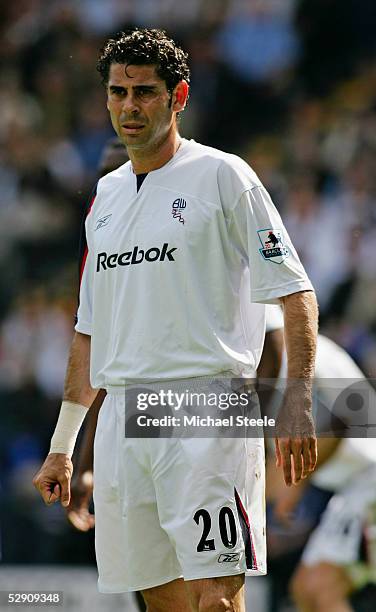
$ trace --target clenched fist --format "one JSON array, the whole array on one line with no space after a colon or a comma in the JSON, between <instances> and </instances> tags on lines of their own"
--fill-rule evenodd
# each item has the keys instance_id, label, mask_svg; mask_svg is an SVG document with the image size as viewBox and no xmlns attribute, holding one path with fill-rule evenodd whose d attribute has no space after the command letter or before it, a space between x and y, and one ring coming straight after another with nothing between
<instances>
[{"instance_id":1,"label":"clenched fist","mask_svg":"<svg viewBox=\"0 0 376 612\"><path fill-rule=\"evenodd\" d=\"M33 484L40 493L44 502L48 505L55 503L59 498L63 507L67 507L70 502L70 485L73 472L73 465L69 456L61 453L50 453L47 457L40 470L35 476L33 480Z\"/></svg>"}]
</instances>

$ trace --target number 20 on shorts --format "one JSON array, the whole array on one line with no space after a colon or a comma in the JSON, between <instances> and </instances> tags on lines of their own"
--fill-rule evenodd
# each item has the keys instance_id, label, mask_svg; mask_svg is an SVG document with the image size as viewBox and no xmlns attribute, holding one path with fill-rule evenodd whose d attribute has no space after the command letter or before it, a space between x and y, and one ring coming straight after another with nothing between
<instances>
[{"instance_id":1,"label":"number 20 on shorts","mask_svg":"<svg viewBox=\"0 0 376 612\"><path fill-rule=\"evenodd\" d=\"M232 509L226 506L221 508L218 518L220 535L222 542L226 548L231 549L235 547L237 540L237 532L235 518ZM197 552L210 551L216 549L215 541L214 538L209 538L211 529L212 521L209 511L203 508L196 511L193 518L197 525L199 525L202 519L202 525L203 529L202 534L197 546Z\"/></svg>"}]
</instances>

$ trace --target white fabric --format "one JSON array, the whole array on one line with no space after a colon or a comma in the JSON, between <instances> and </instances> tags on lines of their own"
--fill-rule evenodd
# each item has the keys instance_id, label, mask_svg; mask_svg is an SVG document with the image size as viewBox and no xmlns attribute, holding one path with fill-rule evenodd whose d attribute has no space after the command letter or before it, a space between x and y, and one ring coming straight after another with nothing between
<instances>
[{"instance_id":1,"label":"white fabric","mask_svg":"<svg viewBox=\"0 0 376 612\"><path fill-rule=\"evenodd\" d=\"M314 565L320 562L327 562L341 565L348 565L358 561L361 540L364 527L366 523L368 510L376 501L376 465L371 465L355 479L342 491L332 497L322 517L319 525L311 536L303 553L302 560L305 565Z\"/></svg>"},{"instance_id":2,"label":"white fabric","mask_svg":"<svg viewBox=\"0 0 376 612\"><path fill-rule=\"evenodd\" d=\"M281 329L283 329L284 325L284 321L283 312L281 307L276 305L266 305L266 333L267 333Z\"/></svg>"},{"instance_id":3,"label":"white fabric","mask_svg":"<svg viewBox=\"0 0 376 612\"><path fill-rule=\"evenodd\" d=\"M345 350L328 338L320 335L318 339L315 375L315 384L320 396L320 401L331 411L345 385L338 379L347 379L349 386L360 380L362 392L367 388L370 400L369 405L376 406L376 392L366 380L364 374ZM332 457L313 475L313 481L315 485L324 489L339 491L351 481L356 474L360 474L371 465L376 463L376 446L374 438L359 437L361 438L346 438L342 440ZM359 423L360 415L356 413L355 417ZM331 379L328 385L327 379ZM367 430L363 430L366 436Z\"/></svg>"},{"instance_id":4,"label":"white fabric","mask_svg":"<svg viewBox=\"0 0 376 612\"><path fill-rule=\"evenodd\" d=\"M77 436L87 412L88 408L80 404L63 400L55 430L51 440L51 444L49 453L63 453L72 456Z\"/></svg>"},{"instance_id":5,"label":"white fabric","mask_svg":"<svg viewBox=\"0 0 376 612\"><path fill-rule=\"evenodd\" d=\"M91 383L93 387L106 387L144 379L175 379L214 374L230 369L237 376L253 377L261 355L264 335L264 303L277 303L280 296L312 288L270 197L253 171L240 158L184 139L180 149L165 166L148 174L137 194L136 180L129 162L99 180L96 198L86 222L86 233L89 252L83 275L76 331L91 335ZM279 257L266 260L262 254L262 238L269 229L275 229L289 255L282 261ZM140 252L148 253L149 262Z\"/></svg>"},{"instance_id":6,"label":"white fabric","mask_svg":"<svg viewBox=\"0 0 376 612\"><path fill-rule=\"evenodd\" d=\"M128 438L124 437L125 423L133 413L123 394L108 394L100 410L94 446L94 498L96 522L95 537L100 592L111 593L146 589L182 577L187 580L239 574L261 575L266 573L265 510L264 496L265 470L263 440L256 438ZM248 569L245 556L246 546L235 499L234 487L238 492L249 518L254 566ZM236 540L230 548L223 544L219 526L219 513L223 507L230 509L235 519L236 529ZM215 549L197 550L203 531L203 520L195 521L195 514L202 508L210 514L211 524L207 539L214 540ZM223 392L223 380L217 391Z\"/></svg>"}]
</instances>

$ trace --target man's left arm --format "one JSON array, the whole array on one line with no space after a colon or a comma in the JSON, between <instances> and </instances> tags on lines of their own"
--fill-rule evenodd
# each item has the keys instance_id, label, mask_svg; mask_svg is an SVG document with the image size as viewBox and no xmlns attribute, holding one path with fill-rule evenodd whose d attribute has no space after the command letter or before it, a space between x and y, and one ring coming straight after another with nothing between
<instances>
[{"instance_id":1,"label":"man's left arm","mask_svg":"<svg viewBox=\"0 0 376 612\"><path fill-rule=\"evenodd\" d=\"M249 263L250 279L250 300L255 303L274 304L282 303L284 310L285 341L288 360L288 387L283 405L277 420L277 463L282 466L286 485L297 482L315 467L317 453L316 440L311 410L312 405L311 392L315 358L318 314L316 298L312 286L302 265L281 218L268 193L254 173L243 164L236 163L230 172L230 166L222 169L221 180L224 201L230 201L231 188L237 190L244 189L229 213L229 236L243 258Z\"/></svg>"},{"instance_id":2,"label":"man's left arm","mask_svg":"<svg viewBox=\"0 0 376 612\"><path fill-rule=\"evenodd\" d=\"M299 481L315 469L317 458L317 443L312 413L312 383L314 375L318 321L318 308L314 291L302 291L279 298L283 306L285 343L288 361L288 376L285 397L277 421L276 451L277 457L277 466L282 467L285 481L288 486Z\"/></svg>"}]
</instances>

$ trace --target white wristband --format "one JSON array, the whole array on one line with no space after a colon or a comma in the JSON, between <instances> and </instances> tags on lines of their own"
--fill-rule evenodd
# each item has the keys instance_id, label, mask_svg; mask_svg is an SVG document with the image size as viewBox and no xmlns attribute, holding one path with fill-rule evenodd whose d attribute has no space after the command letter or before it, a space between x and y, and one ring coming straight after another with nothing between
<instances>
[{"instance_id":1,"label":"white wristband","mask_svg":"<svg viewBox=\"0 0 376 612\"><path fill-rule=\"evenodd\" d=\"M72 456L77 436L87 412L88 408L80 404L68 401L63 401L61 407L59 416L54 433L51 440L51 445L49 453L63 453Z\"/></svg>"}]
</instances>

